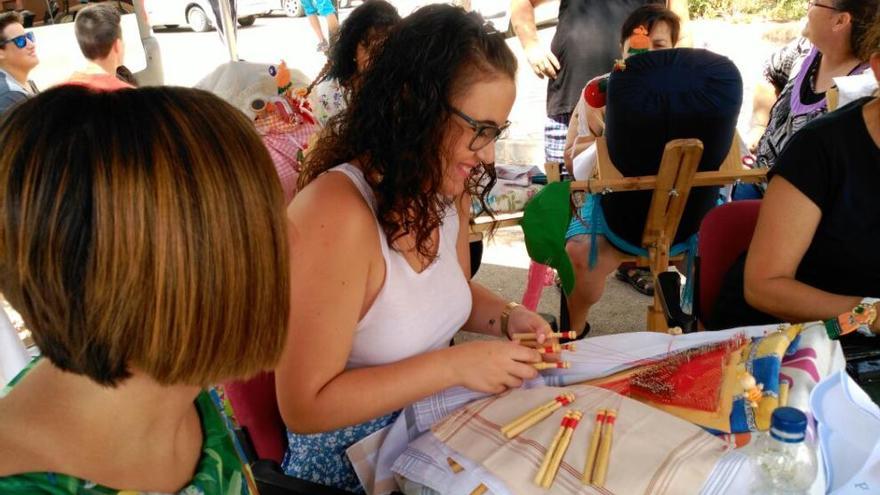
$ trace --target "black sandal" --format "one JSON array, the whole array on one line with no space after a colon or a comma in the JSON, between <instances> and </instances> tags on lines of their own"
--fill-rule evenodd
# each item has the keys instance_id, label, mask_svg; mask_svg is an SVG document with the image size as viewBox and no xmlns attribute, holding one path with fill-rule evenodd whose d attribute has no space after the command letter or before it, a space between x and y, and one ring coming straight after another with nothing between
<instances>
[{"instance_id":1,"label":"black sandal","mask_svg":"<svg viewBox=\"0 0 880 495\"><path fill-rule=\"evenodd\" d=\"M627 283L637 291L642 294L649 296L654 296L654 289L653 278L650 272L651 271L633 268L619 268L615 274L615 278Z\"/></svg>"}]
</instances>

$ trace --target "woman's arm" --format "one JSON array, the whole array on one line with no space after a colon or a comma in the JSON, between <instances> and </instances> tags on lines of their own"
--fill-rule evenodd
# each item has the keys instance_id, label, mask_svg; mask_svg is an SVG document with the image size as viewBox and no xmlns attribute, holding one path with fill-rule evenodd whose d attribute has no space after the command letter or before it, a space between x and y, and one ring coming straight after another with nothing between
<instances>
[{"instance_id":1,"label":"woman's arm","mask_svg":"<svg viewBox=\"0 0 880 495\"><path fill-rule=\"evenodd\" d=\"M579 115L576 110L572 115L568 128L564 152L564 161L566 168L573 178L575 176L574 172L573 159L595 142L596 139L594 134L586 135L579 134Z\"/></svg>"},{"instance_id":2,"label":"woman's arm","mask_svg":"<svg viewBox=\"0 0 880 495\"><path fill-rule=\"evenodd\" d=\"M456 385L487 392L498 392L521 385L521 379L534 377L535 369L526 363L540 361L537 351L506 342L478 342L418 355L388 365L346 370L346 363L351 352L356 325L368 308L384 278L384 270L375 221L370 210L352 184L341 174L327 174L300 192L287 212L292 223L291 256L291 306L289 332L284 352L275 372L277 398L282 416L289 430L301 433L326 431L363 422L402 408L426 396Z\"/></svg>"},{"instance_id":3,"label":"woman's arm","mask_svg":"<svg viewBox=\"0 0 880 495\"><path fill-rule=\"evenodd\" d=\"M861 297L837 295L810 286L794 279L797 269L812 241L821 217L821 209L786 179L777 175L771 181L761 207L757 225L748 253L745 269L745 299L754 308L778 317L784 321L799 322L828 319L849 311L860 302Z\"/></svg>"}]
</instances>

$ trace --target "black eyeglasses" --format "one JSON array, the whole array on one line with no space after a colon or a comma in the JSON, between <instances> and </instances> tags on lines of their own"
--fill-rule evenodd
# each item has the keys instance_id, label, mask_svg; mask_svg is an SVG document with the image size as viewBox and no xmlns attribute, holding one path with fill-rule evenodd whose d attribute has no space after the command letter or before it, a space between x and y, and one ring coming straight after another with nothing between
<instances>
[{"instance_id":1,"label":"black eyeglasses","mask_svg":"<svg viewBox=\"0 0 880 495\"><path fill-rule=\"evenodd\" d=\"M813 0L808 0L808 8L811 7L818 7L827 9L840 12L842 10L838 8L833 6L820 3Z\"/></svg>"},{"instance_id":2,"label":"black eyeglasses","mask_svg":"<svg viewBox=\"0 0 880 495\"><path fill-rule=\"evenodd\" d=\"M484 122L476 120L457 109L450 107L451 111L456 115L463 119L474 131L474 135L467 148L472 151L477 151L499 139L506 137L508 129L511 123L507 121L500 126L493 123Z\"/></svg>"},{"instance_id":3,"label":"black eyeglasses","mask_svg":"<svg viewBox=\"0 0 880 495\"><path fill-rule=\"evenodd\" d=\"M5 46L6 44L11 42L15 44L15 46L21 49L25 48L28 40L32 43L35 43L35 36L32 31L25 34L0 42L0 46Z\"/></svg>"}]
</instances>

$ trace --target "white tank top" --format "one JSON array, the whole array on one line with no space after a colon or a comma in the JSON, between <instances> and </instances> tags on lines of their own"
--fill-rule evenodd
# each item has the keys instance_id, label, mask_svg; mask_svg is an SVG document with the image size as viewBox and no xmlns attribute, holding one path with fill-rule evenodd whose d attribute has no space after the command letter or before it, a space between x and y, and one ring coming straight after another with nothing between
<instances>
[{"instance_id":1,"label":"white tank top","mask_svg":"<svg viewBox=\"0 0 880 495\"><path fill-rule=\"evenodd\" d=\"M385 233L376 221L385 268L385 278L377 296L366 313L356 326L352 348L346 368L356 368L391 363L429 351L447 347L451 339L469 317L472 304L470 289L457 256L456 244L459 231L459 220L457 210L453 204L446 209L439 232L439 247L437 258L420 273L415 272L403 255L389 246ZM376 216L376 199L361 170L347 162L328 171L344 173L354 184Z\"/></svg>"}]
</instances>

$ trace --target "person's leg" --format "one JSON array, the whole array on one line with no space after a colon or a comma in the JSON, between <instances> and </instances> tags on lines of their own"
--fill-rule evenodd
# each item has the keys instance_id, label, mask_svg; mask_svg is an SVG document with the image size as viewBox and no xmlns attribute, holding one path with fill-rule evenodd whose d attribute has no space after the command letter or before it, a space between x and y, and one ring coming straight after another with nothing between
<instances>
[{"instance_id":1,"label":"person's leg","mask_svg":"<svg viewBox=\"0 0 880 495\"><path fill-rule=\"evenodd\" d=\"M326 49L327 42L325 38L318 18L319 10L314 1L315 0L301 0L304 14L306 16L311 27L319 41L318 50Z\"/></svg>"},{"instance_id":2,"label":"person's leg","mask_svg":"<svg viewBox=\"0 0 880 495\"><path fill-rule=\"evenodd\" d=\"M327 18L328 30L330 39L333 40L335 39L335 36L339 29L339 23L337 13L328 14Z\"/></svg>"},{"instance_id":3,"label":"person's leg","mask_svg":"<svg viewBox=\"0 0 880 495\"><path fill-rule=\"evenodd\" d=\"M333 42L336 33L339 27L339 23L335 8L332 0L314 0L318 15L325 17L328 25L329 41Z\"/></svg>"},{"instance_id":4,"label":"person's leg","mask_svg":"<svg viewBox=\"0 0 880 495\"><path fill-rule=\"evenodd\" d=\"M564 163L564 150L568 128L568 124L571 118L571 113L559 115L548 115L545 121L544 137L545 153L545 162L549 162Z\"/></svg>"},{"instance_id":5,"label":"person's leg","mask_svg":"<svg viewBox=\"0 0 880 495\"><path fill-rule=\"evenodd\" d=\"M320 43L327 43L323 33L320 23L320 21L317 15L309 15L308 18L309 23L316 35Z\"/></svg>"},{"instance_id":6,"label":"person's leg","mask_svg":"<svg viewBox=\"0 0 880 495\"><path fill-rule=\"evenodd\" d=\"M603 236L597 236L598 250L596 265L590 268L589 263L589 256L591 241L591 235L579 235L569 239L566 245L566 250L572 263L575 274L575 285L573 291L568 297L568 304L570 323L570 329L580 333L587 323L589 310L602 296L605 286L607 277L615 270L620 263L618 252Z\"/></svg>"}]
</instances>

